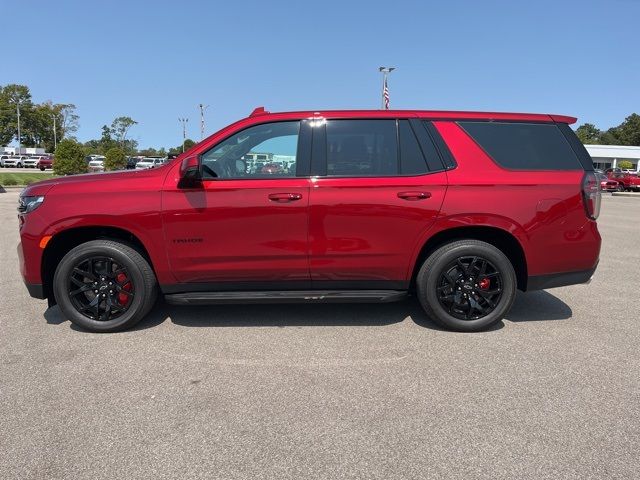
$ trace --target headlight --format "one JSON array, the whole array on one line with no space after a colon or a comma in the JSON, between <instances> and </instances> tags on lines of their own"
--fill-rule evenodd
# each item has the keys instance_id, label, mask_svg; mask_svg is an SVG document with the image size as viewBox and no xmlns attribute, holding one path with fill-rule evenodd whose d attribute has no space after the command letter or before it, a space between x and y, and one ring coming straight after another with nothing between
<instances>
[{"instance_id":1,"label":"headlight","mask_svg":"<svg viewBox=\"0 0 640 480\"><path fill-rule=\"evenodd\" d=\"M18 213L28 213L34 210L40 206L44 200L44 196L21 196L19 199Z\"/></svg>"}]
</instances>

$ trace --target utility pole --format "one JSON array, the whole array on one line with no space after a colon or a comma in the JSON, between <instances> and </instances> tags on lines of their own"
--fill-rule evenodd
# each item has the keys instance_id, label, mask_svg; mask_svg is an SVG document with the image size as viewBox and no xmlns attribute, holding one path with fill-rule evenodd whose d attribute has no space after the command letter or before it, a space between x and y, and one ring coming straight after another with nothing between
<instances>
[{"instance_id":1,"label":"utility pole","mask_svg":"<svg viewBox=\"0 0 640 480\"><path fill-rule=\"evenodd\" d=\"M54 152L56 148L57 150L57 140L56 121L56 114L52 115L53 123L54 144Z\"/></svg>"},{"instance_id":2,"label":"utility pole","mask_svg":"<svg viewBox=\"0 0 640 480\"><path fill-rule=\"evenodd\" d=\"M200 120L201 136L201 140L205 139L204 138L205 132L205 125L204 112L209 106L210 105L206 105L206 106L201 103L200 105L199 103L200 115Z\"/></svg>"},{"instance_id":3,"label":"utility pole","mask_svg":"<svg viewBox=\"0 0 640 480\"><path fill-rule=\"evenodd\" d=\"M387 77L389 73L396 69L395 67L388 67L380 66L379 71L383 74L382 83L382 92L381 105L381 109L389 109L389 92L387 82Z\"/></svg>"},{"instance_id":4,"label":"utility pole","mask_svg":"<svg viewBox=\"0 0 640 480\"><path fill-rule=\"evenodd\" d=\"M17 119L17 123L18 143L18 155L22 153L21 150L21 142L20 121L20 111L19 104L20 106L19 100L16 100Z\"/></svg>"},{"instance_id":5,"label":"utility pole","mask_svg":"<svg viewBox=\"0 0 640 480\"><path fill-rule=\"evenodd\" d=\"M186 125L188 122L188 118L178 118L178 120L182 125L183 133L182 152L183 154L185 150L186 132Z\"/></svg>"}]
</instances>

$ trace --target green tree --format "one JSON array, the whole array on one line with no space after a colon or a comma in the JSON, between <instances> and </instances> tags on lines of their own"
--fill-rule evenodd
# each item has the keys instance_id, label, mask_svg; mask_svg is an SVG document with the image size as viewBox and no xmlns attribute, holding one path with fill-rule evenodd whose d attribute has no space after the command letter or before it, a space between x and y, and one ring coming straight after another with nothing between
<instances>
[{"instance_id":1,"label":"green tree","mask_svg":"<svg viewBox=\"0 0 640 480\"><path fill-rule=\"evenodd\" d=\"M184 150L185 152L190 149L195 145L198 143L196 142L191 139L186 139L184 142ZM181 154L183 151L183 144L181 144L176 147L172 148L167 152L170 154Z\"/></svg>"},{"instance_id":2,"label":"green tree","mask_svg":"<svg viewBox=\"0 0 640 480\"><path fill-rule=\"evenodd\" d=\"M622 145L640 146L640 115L634 113L629 116L616 128L617 136L619 138Z\"/></svg>"},{"instance_id":3,"label":"green tree","mask_svg":"<svg viewBox=\"0 0 640 480\"><path fill-rule=\"evenodd\" d=\"M602 133L595 125L588 123L579 126L576 130L576 134L580 140L584 144L598 144Z\"/></svg>"},{"instance_id":4,"label":"green tree","mask_svg":"<svg viewBox=\"0 0 640 480\"><path fill-rule=\"evenodd\" d=\"M138 123L130 117L122 116L124 117L119 117L114 120L111 125L111 132L115 139L118 143L122 144L126 141L126 137L130 128Z\"/></svg>"},{"instance_id":5,"label":"green tree","mask_svg":"<svg viewBox=\"0 0 640 480\"><path fill-rule=\"evenodd\" d=\"M106 171L119 170L124 169L126 166L127 160L125 151L119 147L113 147L106 152L105 156L104 167Z\"/></svg>"},{"instance_id":6,"label":"green tree","mask_svg":"<svg viewBox=\"0 0 640 480\"><path fill-rule=\"evenodd\" d=\"M627 160L622 160L617 162L617 168L624 169L632 169L635 167L634 166L632 162Z\"/></svg>"},{"instance_id":7,"label":"green tree","mask_svg":"<svg viewBox=\"0 0 640 480\"><path fill-rule=\"evenodd\" d=\"M88 172L87 171L87 164L84 159L85 156L83 146L75 140L65 139L58 143L57 149L55 151L55 161L53 165L53 170L56 175L68 175Z\"/></svg>"},{"instance_id":8,"label":"green tree","mask_svg":"<svg viewBox=\"0 0 640 480\"><path fill-rule=\"evenodd\" d=\"M29 139L25 137L22 129L24 117L28 117L33 106L31 98L31 94L28 87L24 85L10 84L3 87L0 86L0 144L5 145L9 143L15 138L17 138L17 110L16 105L20 104L21 126L21 144L23 139L28 143Z\"/></svg>"},{"instance_id":9,"label":"green tree","mask_svg":"<svg viewBox=\"0 0 640 480\"><path fill-rule=\"evenodd\" d=\"M602 133L599 140L599 143L605 145L621 145L622 143L619 137L619 133L617 127L613 127Z\"/></svg>"}]
</instances>

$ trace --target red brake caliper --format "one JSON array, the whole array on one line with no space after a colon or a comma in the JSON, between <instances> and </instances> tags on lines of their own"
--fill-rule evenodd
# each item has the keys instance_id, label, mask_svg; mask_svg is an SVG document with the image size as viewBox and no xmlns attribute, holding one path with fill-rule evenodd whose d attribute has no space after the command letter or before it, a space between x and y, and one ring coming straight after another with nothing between
<instances>
[{"instance_id":1,"label":"red brake caliper","mask_svg":"<svg viewBox=\"0 0 640 480\"><path fill-rule=\"evenodd\" d=\"M483 290L487 290L489 288L490 284L490 279L485 277L486 278L482 278L478 283L478 287Z\"/></svg>"},{"instance_id":2,"label":"red brake caliper","mask_svg":"<svg viewBox=\"0 0 640 480\"><path fill-rule=\"evenodd\" d=\"M127 291L131 291L132 286L130 282L126 280L128 280L125 274L121 272L116 277L116 281L121 285L123 290ZM118 301L122 306L126 305L129 300L129 296L123 292L119 292L118 297Z\"/></svg>"}]
</instances>

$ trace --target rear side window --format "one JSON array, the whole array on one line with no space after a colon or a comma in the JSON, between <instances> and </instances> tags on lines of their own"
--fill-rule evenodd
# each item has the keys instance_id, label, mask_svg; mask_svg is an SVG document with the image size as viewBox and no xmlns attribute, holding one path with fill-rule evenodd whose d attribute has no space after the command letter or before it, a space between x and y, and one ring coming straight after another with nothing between
<instances>
[{"instance_id":1,"label":"rear side window","mask_svg":"<svg viewBox=\"0 0 640 480\"><path fill-rule=\"evenodd\" d=\"M511 123L497 122L474 122L464 121L458 123L498 164L507 169L526 170L573 170L582 169L581 164L572 148L556 124Z\"/></svg>"},{"instance_id":2,"label":"rear side window","mask_svg":"<svg viewBox=\"0 0 640 480\"><path fill-rule=\"evenodd\" d=\"M398 157L396 120L329 120L326 125L327 153L327 176L390 176L398 174Z\"/></svg>"}]
</instances>

